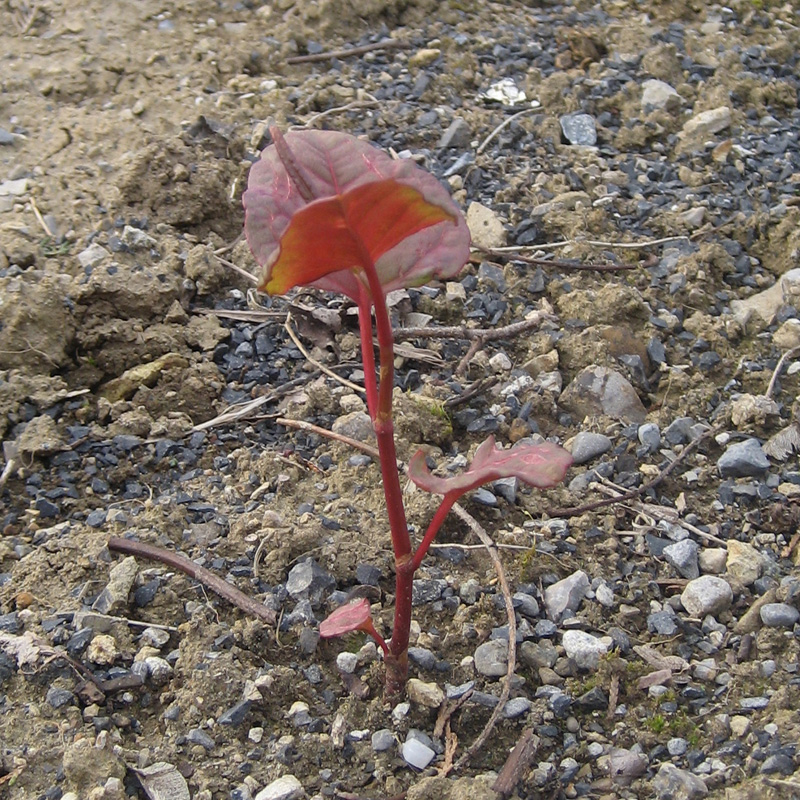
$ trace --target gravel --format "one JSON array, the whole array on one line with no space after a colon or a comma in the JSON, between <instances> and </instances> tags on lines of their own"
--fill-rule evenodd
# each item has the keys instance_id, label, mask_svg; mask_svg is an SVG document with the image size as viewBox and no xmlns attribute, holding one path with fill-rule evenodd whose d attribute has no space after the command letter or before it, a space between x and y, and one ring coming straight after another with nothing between
<instances>
[{"instance_id":1,"label":"gravel","mask_svg":"<svg viewBox=\"0 0 800 800\"><path fill-rule=\"evenodd\" d=\"M470 219L475 244L529 249L485 253L450 283L409 289L391 308L397 327L461 325L494 328L543 313L543 321L522 336L482 342L457 374L468 340L419 338L396 362L398 457L404 462L423 444L440 468L456 475L490 432L504 446L529 436L570 443L575 461L567 485L545 494L504 478L462 498L500 547L516 612L518 663L497 729L462 778L477 792L481 773L498 773L524 724L540 738L535 762L515 791L521 796L620 792L639 797L768 796L767 779L795 776L800 583L792 576L800 476L792 459L797 433L798 364L784 353L798 345L798 18L791 5L736 3L720 8L553 5L424 10L414 2L328 11L299 0L286 15L246 4L166 17L149 3L106 28L69 23L69 38L45 36L50 21L40 8L25 36L0 33L18 78L6 87L15 116L3 122L0 188L0 420L5 452L0 673L7 708L1 734L21 797L119 795L127 761L174 762L195 792L244 799L422 791L427 770L447 743L433 732L437 705L473 692L452 718L461 751L498 703L508 657L506 609L486 557L451 517L414 583L410 702L378 715L381 666L377 648L360 637L319 642L317 622L352 593L369 597L380 632L390 636L394 570L377 463L365 453L274 423L278 413L375 442L363 400L315 365L361 383L353 308L322 292L250 302L246 283L218 263L217 255L251 270L237 197L247 164L269 140L257 108L286 124L345 129L426 166L445 182ZM110 556L104 545L110 535L134 536L188 555L278 613L279 630L259 625L162 564ZM408 46L294 64L290 56L374 42L386 34ZM89 80L69 59L96 64L95 76L120 75L118 37L140 81ZM435 509L435 500L413 491L406 497L415 542ZM260 401L254 417L197 430L225 406ZM49 655L60 648L93 673L104 697ZM52 155L53 131L72 130L80 111L80 142ZM283 328L288 309L309 360ZM619 504L597 505L617 492L637 492ZM158 104L148 83L159 68ZM170 58L143 62L168 46Z\"/></svg>"}]
</instances>

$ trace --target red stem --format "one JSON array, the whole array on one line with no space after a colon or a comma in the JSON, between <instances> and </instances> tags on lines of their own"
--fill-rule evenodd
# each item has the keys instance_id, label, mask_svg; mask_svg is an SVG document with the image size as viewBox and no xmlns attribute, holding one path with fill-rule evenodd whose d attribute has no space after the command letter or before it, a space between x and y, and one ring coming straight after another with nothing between
<instances>
[{"instance_id":1,"label":"red stem","mask_svg":"<svg viewBox=\"0 0 800 800\"><path fill-rule=\"evenodd\" d=\"M447 515L458 498L460 494L453 492L444 495L440 505L433 517L423 538L414 555L412 562L412 571L414 572L419 568L442 525Z\"/></svg>"},{"instance_id":2,"label":"red stem","mask_svg":"<svg viewBox=\"0 0 800 800\"><path fill-rule=\"evenodd\" d=\"M378 400L378 391L376 379L373 339L372 338L372 305L370 296L366 288L362 288L358 301L358 314L362 355L363 369L365 375L364 382L369 413L374 423L377 414Z\"/></svg>"},{"instance_id":3,"label":"red stem","mask_svg":"<svg viewBox=\"0 0 800 800\"><path fill-rule=\"evenodd\" d=\"M375 322L379 347L380 371L377 410L374 423L380 457L380 463L395 559L396 579L394 626L389 646L392 658L387 661L387 691L404 684L407 673L407 652L410 632L412 587L414 570L411 554L411 544L404 507L396 454L392 410L394 342L391 324L383 290L373 262L365 247L363 262L375 312Z\"/></svg>"}]
</instances>

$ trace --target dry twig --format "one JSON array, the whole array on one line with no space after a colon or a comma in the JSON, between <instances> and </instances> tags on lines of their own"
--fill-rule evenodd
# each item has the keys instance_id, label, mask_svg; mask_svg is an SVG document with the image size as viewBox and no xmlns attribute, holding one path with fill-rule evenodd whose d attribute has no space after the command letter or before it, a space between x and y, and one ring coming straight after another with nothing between
<instances>
[{"instance_id":1,"label":"dry twig","mask_svg":"<svg viewBox=\"0 0 800 800\"><path fill-rule=\"evenodd\" d=\"M352 56L361 55L372 51L395 48L402 49L410 47L408 42L389 38L385 38L377 42L365 45L313 54L309 54L290 57L285 60L287 64L309 63L323 61L335 58L344 58Z\"/></svg>"},{"instance_id":2,"label":"dry twig","mask_svg":"<svg viewBox=\"0 0 800 800\"><path fill-rule=\"evenodd\" d=\"M723 426L717 425L702 434L687 445L681 453L651 480L618 496L588 503L578 506L548 509L547 514L552 517L572 517L637 498L661 483L693 452L704 442L721 431Z\"/></svg>"},{"instance_id":3,"label":"dry twig","mask_svg":"<svg viewBox=\"0 0 800 800\"><path fill-rule=\"evenodd\" d=\"M771 399L774 392L776 384L785 363L788 359L800 353L800 346L796 346L788 350L782 354L773 372L765 394L766 399Z\"/></svg>"},{"instance_id":4,"label":"dry twig","mask_svg":"<svg viewBox=\"0 0 800 800\"><path fill-rule=\"evenodd\" d=\"M245 612L269 624L274 624L276 620L275 612L242 592L218 576L181 555L162 548L133 540L111 537L108 541L109 550L152 560L156 560L182 572L225 599Z\"/></svg>"},{"instance_id":5,"label":"dry twig","mask_svg":"<svg viewBox=\"0 0 800 800\"><path fill-rule=\"evenodd\" d=\"M288 427L315 433L321 436L343 443L368 455L377 461L379 458L379 453L377 449L355 439L334 432L305 421L279 417L274 421L278 424Z\"/></svg>"},{"instance_id":6,"label":"dry twig","mask_svg":"<svg viewBox=\"0 0 800 800\"><path fill-rule=\"evenodd\" d=\"M523 774L534 758L539 744L539 739L533 732L533 728L526 728L521 735L492 786L493 790L504 797L513 793Z\"/></svg>"},{"instance_id":7,"label":"dry twig","mask_svg":"<svg viewBox=\"0 0 800 800\"><path fill-rule=\"evenodd\" d=\"M307 361L319 370L343 385L358 393L364 393L365 389L350 381L339 376L332 370L310 356L310 355L291 326L292 318L291 313L287 312L284 327L294 344L300 351Z\"/></svg>"},{"instance_id":8,"label":"dry twig","mask_svg":"<svg viewBox=\"0 0 800 800\"><path fill-rule=\"evenodd\" d=\"M516 667L516 621L510 589L506 579L504 570L493 542L481 525L457 502L452 509L465 522L486 548L495 568L505 603L508 620L508 661L506 677L497 703L484 729L468 749L452 767L456 770L463 768L488 740L509 698L511 681Z\"/></svg>"}]
</instances>

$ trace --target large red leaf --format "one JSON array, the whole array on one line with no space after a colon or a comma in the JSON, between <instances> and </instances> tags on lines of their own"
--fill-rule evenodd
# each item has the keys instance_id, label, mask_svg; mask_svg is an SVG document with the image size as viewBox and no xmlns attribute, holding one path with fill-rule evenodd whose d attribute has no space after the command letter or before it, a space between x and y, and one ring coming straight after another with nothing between
<instances>
[{"instance_id":1,"label":"large red leaf","mask_svg":"<svg viewBox=\"0 0 800 800\"><path fill-rule=\"evenodd\" d=\"M461 474L450 478L435 477L428 469L423 451L418 451L412 458L408 467L408 475L418 487L432 493L459 496L486 483L505 477L515 477L538 488L550 488L561 482L572 463L572 456L565 450L551 441L538 444L518 443L508 450L496 447L494 437L489 437L477 450L469 468Z\"/></svg>"},{"instance_id":2,"label":"large red leaf","mask_svg":"<svg viewBox=\"0 0 800 800\"><path fill-rule=\"evenodd\" d=\"M469 257L469 233L462 214L438 180L409 160L396 160L368 143L344 133L325 131L294 131L282 137L276 131L272 137L283 144L269 146L251 169L243 201L246 213L245 234L256 259L264 268L261 284L270 285L274 265L280 260L282 240L297 212L317 201L346 196L352 190L362 185L391 179L418 192L426 202L442 210L442 221L417 229L377 257L376 268L384 291L421 284L434 277L447 278L458 273ZM311 285L357 298L359 294L359 281L349 267L309 274ZM326 258L334 249L316 233ZM287 284L284 277L278 283Z\"/></svg>"},{"instance_id":3,"label":"large red leaf","mask_svg":"<svg viewBox=\"0 0 800 800\"><path fill-rule=\"evenodd\" d=\"M334 272L375 264L382 255L416 233L444 221L455 222L455 216L440 206L427 202L418 190L393 179L384 179L358 186L343 194L313 202L297 211L280 240L279 256L270 268L266 284L261 287L271 294L282 294L297 285L309 284Z\"/></svg>"}]
</instances>

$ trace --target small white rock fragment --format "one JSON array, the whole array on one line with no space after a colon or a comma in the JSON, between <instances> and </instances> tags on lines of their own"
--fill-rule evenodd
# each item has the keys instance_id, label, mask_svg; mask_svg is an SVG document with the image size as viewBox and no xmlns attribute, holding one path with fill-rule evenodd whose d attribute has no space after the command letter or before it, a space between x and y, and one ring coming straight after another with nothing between
<instances>
[{"instance_id":1,"label":"small white rock fragment","mask_svg":"<svg viewBox=\"0 0 800 800\"><path fill-rule=\"evenodd\" d=\"M402 746L402 755L405 761L412 767L419 770L423 770L432 762L435 757L435 752L425 744L416 739L407 739ZM256 800L261 800L257 797Z\"/></svg>"},{"instance_id":2,"label":"small white rock fragment","mask_svg":"<svg viewBox=\"0 0 800 800\"><path fill-rule=\"evenodd\" d=\"M305 796L305 792L299 780L293 774L285 775L270 783L256 795L255 800L296 800L301 797Z\"/></svg>"},{"instance_id":3,"label":"small white rock fragment","mask_svg":"<svg viewBox=\"0 0 800 800\"><path fill-rule=\"evenodd\" d=\"M110 256L110 252L96 242L90 245L89 247L78 253L77 257L80 264L84 269L94 267Z\"/></svg>"}]
</instances>

